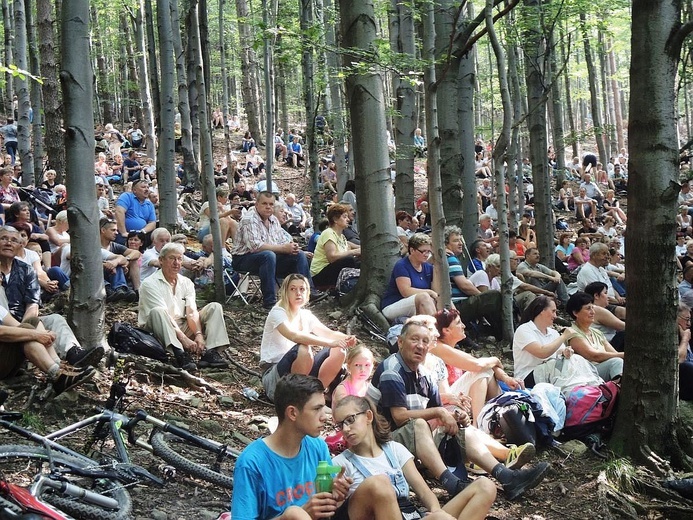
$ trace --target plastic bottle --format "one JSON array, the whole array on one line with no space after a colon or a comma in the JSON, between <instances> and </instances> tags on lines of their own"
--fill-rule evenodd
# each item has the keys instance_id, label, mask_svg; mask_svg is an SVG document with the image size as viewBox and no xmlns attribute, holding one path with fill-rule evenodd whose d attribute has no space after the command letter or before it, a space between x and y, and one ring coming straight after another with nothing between
<instances>
[{"instance_id":1,"label":"plastic bottle","mask_svg":"<svg viewBox=\"0 0 693 520\"><path fill-rule=\"evenodd\" d=\"M341 470L340 466L331 466L328 461L319 461L316 474L315 485L315 493L328 492L332 492L333 480L332 475L337 473Z\"/></svg>"}]
</instances>

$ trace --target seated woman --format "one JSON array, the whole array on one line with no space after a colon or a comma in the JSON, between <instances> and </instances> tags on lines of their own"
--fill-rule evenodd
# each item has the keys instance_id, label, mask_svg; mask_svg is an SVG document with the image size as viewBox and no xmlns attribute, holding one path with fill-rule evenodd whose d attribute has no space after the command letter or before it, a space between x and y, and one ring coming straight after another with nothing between
<instances>
[{"instance_id":1,"label":"seated woman","mask_svg":"<svg viewBox=\"0 0 693 520\"><path fill-rule=\"evenodd\" d=\"M246 165L246 169L250 175L254 175L256 176L263 172L264 172L265 166L264 160L262 158L259 154L255 146L253 146L246 157L247 162Z\"/></svg>"},{"instance_id":2,"label":"seated woman","mask_svg":"<svg viewBox=\"0 0 693 520\"><path fill-rule=\"evenodd\" d=\"M418 229L431 229L431 215L429 209L429 203L426 201L422 201L416 214L415 218L418 222Z\"/></svg>"},{"instance_id":3,"label":"seated woman","mask_svg":"<svg viewBox=\"0 0 693 520\"><path fill-rule=\"evenodd\" d=\"M591 244L589 238L580 235L576 241L573 249L568 257L567 263L569 271L573 271L588 262L590 257L589 249Z\"/></svg>"},{"instance_id":4,"label":"seated woman","mask_svg":"<svg viewBox=\"0 0 693 520\"><path fill-rule=\"evenodd\" d=\"M64 291L69 288L70 282L68 275L58 266L43 268L40 255L36 251L27 248L28 241L28 237L31 231L29 224L21 222L16 222L13 226L18 230L22 248L16 256L17 259L33 267L36 273L39 284L43 291L42 300L47 301L55 294L59 291Z\"/></svg>"},{"instance_id":5,"label":"seated woman","mask_svg":"<svg viewBox=\"0 0 693 520\"><path fill-rule=\"evenodd\" d=\"M51 256L51 250L49 240L43 229L39 225L32 221L32 213L31 206L26 202L23 201L12 204L6 213L6 220L7 224L16 227L16 223L24 223L31 227L31 231L28 242L37 244L40 248L43 265L49 267L52 265Z\"/></svg>"},{"instance_id":6,"label":"seated woman","mask_svg":"<svg viewBox=\"0 0 693 520\"><path fill-rule=\"evenodd\" d=\"M243 152L249 152L252 148L256 146L254 138L253 138L251 133L248 129L244 135L242 139L242 143L241 150Z\"/></svg>"},{"instance_id":7,"label":"seated woman","mask_svg":"<svg viewBox=\"0 0 693 520\"><path fill-rule=\"evenodd\" d=\"M577 292L571 296L566 305L566 311L572 317L574 321L570 328L565 330L572 335L565 341L575 352L594 364L601 378L607 381L622 376L624 353L616 351L605 338L602 332L592 327L595 315L593 307L594 297L583 292Z\"/></svg>"},{"instance_id":8,"label":"seated woman","mask_svg":"<svg viewBox=\"0 0 693 520\"><path fill-rule=\"evenodd\" d=\"M533 228L533 218L531 213L525 212L522 216L518 231L518 235L525 243L525 249L536 247L536 234Z\"/></svg>"},{"instance_id":9,"label":"seated woman","mask_svg":"<svg viewBox=\"0 0 693 520\"><path fill-rule=\"evenodd\" d=\"M677 312L677 324L679 341L678 352L679 374L679 399L687 401L693 401L693 352L690 347L691 331L691 309L680 303Z\"/></svg>"},{"instance_id":10,"label":"seated woman","mask_svg":"<svg viewBox=\"0 0 693 520\"><path fill-rule=\"evenodd\" d=\"M61 251L64 246L70 243L69 226L66 210L62 210L55 217L54 225L45 230L49 240L51 252L53 259L53 263L59 264L59 262Z\"/></svg>"},{"instance_id":11,"label":"seated woman","mask_svg":"<svg viewBox=\"0 0 693 520\"><path fill-rule=\"evenodd\" d=\"M299 141L300 139L299 135L294 135L292 141L288 147L288 154L287 162L290 162L294 168L302 167L301 163L304 159L304 152L302 146Z\"/></svg>"},{"instance_id":12,"label":"seated woman","mask_svg":"<svg viewBox=\"0 0 693 520\"><path fill-rule=\"evenodd\" d=\"M400 250L404 255L408 246L409 239L413 233L411 229L414 217L405 211L398 211L396 214L396 224L397 236L401 243Z\"/></svg>"},{"instance_id":13,"label":"seated woman","mask_svg":"<svg viewBox=\"0 0 693 520\"><path fill-rule=\"evenodd\" d=\"M13 183L14 179L12 167L3 167L0 171L0 202L5 210L9 209L12 204L20 201L19 193Z\"/></svg>"},{"instance_id":14,"label":"seated woman","mask_svg":"<svg viewBox=\"0 0 693 520\"><path fill-rule=\"evenodd\" d=\"M604 217L603 224L597 230L598 234L599 232L605 240L607 242L618 236L619 233L615 226L615 220L613 217L606 215L608 216Z\"/></svg>"},{"instance_id":15,"label":"seated woman","mask_svg":"<svg viewBox=\"0 0 693 520\"><path fill-rule=\"evenodd\" d=\"M218 215L222 242L226 242L230 237L234 241L238 228L238 222L232 217L235 215L240 217L240 209L228 207L229 195L229 189L222 186L216 189L216 199L218 211ZM210 228L210 218L209 201L205 201L200 210L198 225L198 239L201 243L204 236L211 233Z\"/></svg>"},{"instance_id":16,"label":"seated woman","mask_svg":"<svg viewBox=\"0 0 693 520\"><path fill-rule=\"evenodd\" d=\"M223 129L223 113L220 107L218 107L213 111L212 116L212 128L215 129Z\"/></svg>"},{"instance_id":17,"label":"seated woman","mask_svg":"<svg viewBox=\"0 0 693 520\"><path fill-rule=\"evenodd\" d=\"M615 197L615 193L613 189L608 189L602 202L604 208L604 212L614 217L619 224L625 224L627 221L627 217L625 213L621 210L618 199Z\"/></svg>"},{"instance_id":18,"label":"seated woman","mask_svg":"<svg viewBox=\"0 0 693 520\"><path fill-rule=\"evenodd\" d=\"M571 254L576 246L571 242L572 233L563 233L559 235L559 243L555 249L556 258L563 263L567 263Z\"/></svg>"},{"instance_id":19,"label":"seated woman","mask_svg":"<svg viewBox=\"0 0 693 520\"><path fill-rule=\"evenodd\" d=\"M676 217L676 221L680 232L684 235L693 236L693 217L688 214L688 206L682 204L679 208L679 213Z\"/></svg>"},{"instance_id":20,"label":"seated woman","mask_svg":"<svg viewBox=\"0 0 693 520\"><path fill-rule=\"evenodd\" d=\"M561 184L558 196L557 205L558 209L566 211L570 211L574 209L574 197L572 189L569 185L568 181L564 180Z\"/></svg>"},{"instance_id":21,"label":"seated woman","mask_svg":"<svg viewBox=\"0 0 693 520\"><path fill-rule=\"evenodd\" d=\"M57 172L52 169L47 169L44 174L44 178L39 187L46 190L51 190L56 186L55 179L56 181Z\"/></svg>"},{"instance_id":22,"label":"seated woman","mask_svg":"<svg viewBox=\"0 0 693 520\"><path fill-rule=\"evenodd\" d=\"M430 236L422 233L416 233L408 241L408 255L398 261L395 265L387 288L382 298L381 305L383 314L388 320L393 321L401 317L408 317L418 314L434 315L436 311L437 292L431 289L439 283L434 276L433 266L428 261L432 254L432 241Z\"/></svg>"},{"instance_id":23,"label":"seated woman","mask_svg":"<svg viewBox=\"0 0 693 520\"><path fill-rule=\"evenodd\" d=\"M424 138L422 135L422 131L420 127L415 130L414 138L413 138L415 150L415 157L425 157L427 149Z\"/></svg>"},{"instance_id":24,"label":"seated woman","mask_svg":"<svg viewBox=\"0 0 693 520\"><path fill-rule=\"evenodd\" d=\"M430 353L442 359L446 364L448 380L451 392L455 394L463 393L471 398L472 424L477 427L477 418L486 401L501 394L502 391L498 384L499 380L513 390L524 387L524 383L520 380L510 377L504 370L501 361L496 357L477 358L454 347L465 338L465 327L461 320L459 312L455 309L445 309L435 313L436 327L439 334L438 340L433 347L429 349Z\"/></svg>"},{"instance_id":25,"label":"seated woman","mask_svg":"<svg viewBox=\"0 0 693 520\"><path fill-rule=\"evenodd\" d=\"M110 184L115 183L123 183L123 156L119 154L113 157L113 163L110 165L111 169L111 174L106 177L106 179Z\"/></svg>"},{"instance_id":26,"label":"seated woman","mask_svg":"<svg viewBox=\"0 0 693 520\"><path fill-rule=\"evenodd\" d=\"M333 408L343 399L347 396L352 396L365 397L374 365L374 360L373 353L366 347L362 345L358 345L348 351L345 362L347 369L347 375L343 381L336 387L332 395L332 406Z\"/></svg>"},{"instance_id":27,"label":"seated woman","mask_svg":"<svg viewBox=\"0 0 693 520\"><path fill-rule=\"evenodd\" d=\"M277 381L283 376L290 373L310 374L319 378L325 388L329 388L331 384L340 371L344 362L346 349L356 346L356 337L328 329L308 310L303 308L310 300L310 286L307 278L299 274L290 274L285 278L279 291L279 301L270 311L265 322L260 349L260 363L264 373L262 379L263 386L269 399L273 400ZM313 346L325 347L314 355L312 350Z\"/></svg>"},{"instance_id":28,"label":"seated woman","mask_svg":"<svg viewBox=\"0 0 693 520\"><path fill-rule=\"evenodd\" d=\"M483 158L483 153L477 153L475 159L475 176L479 178L491 178L492 174L488 161Z\"/></svg>"},{"instance_id":29,"label":"seated woman","mask_svg":"<svg viewBox=\"0 0 693 520\"><path fill-rule=\"evenodd\" d=\"M392 441L387 421L377 413L372 402L363 397L349 396L340 401L334 409L334 420L338 429L342 431L350 448L333 459L333 463L345 468L345 475L353 480L349 493L350 497L357 493L360 485L366 478L383 474L382 483L391 485L391 493L395 493L400 504L409 505L409 486L411 486L419 499L429 513L425 518L433 520L455 518L469 520L477 519L482 520L486 517L495 499L497 490L492 481L485 477L479 477L458 492L442 508L436 496L430 489L416 467L414 457L402 444ZM351 500L347 498L346 505L351 512L353 506ZM401 518L402 514L398 510L393 517ZM355 499L354 504L359 502Z\"/></svg>"},{"instance_id":30,"label":"seated woman","mask_svg":"<svg viewBox=\"0 0 693 520\"><path fill-rule=\"evenodd\" d=\"M561 355L567 358L572 355L572 349L564 346L565 342L575 334L567 329L560 335L552 326L556 316L556 306L554 300L544 295L538 295L527 307L522 316L521 324L514 333L513 341L514 377L525 382L525 386L530 388L535 386L533 371L538 365L551 358Z\"/></svg>"},{"instance_id":31,"label":"seated woman","mask_svg":"<svg viewBox=\"0 0 693 520\"><path fill-rule=\"evenodd\" d=\"M361 253L360 247L348 242L343 232L349 225L349 206L337 203L330 206L326 214L329 224L328 228L321 233L316 246L310 268L311 276L316 286L335 286L341 269L346 268L354 268L359 266L358 259Z\"/></svg>"}]
</instances>

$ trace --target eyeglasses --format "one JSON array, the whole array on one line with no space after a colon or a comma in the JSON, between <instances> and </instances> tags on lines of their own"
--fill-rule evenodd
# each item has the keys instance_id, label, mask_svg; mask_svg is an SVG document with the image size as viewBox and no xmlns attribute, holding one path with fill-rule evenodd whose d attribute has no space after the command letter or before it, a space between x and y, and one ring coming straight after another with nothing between
<instances>
[{"instance_id":1,"label":"eyeglasses","mask_svg":"<svg viewBox=\"0 0 693 520\"><path fill-rule=\"evenodd\" d=\"M424 250L416 249L417 251L423 255L428 258L428 257L432 256L432 251L430 250Z\"/></svg>"},{"instance_id":2,"label":"eyeglasses","mask_svg":"<svg viewBox=\"0 0 693 520\"><path fill-rule=\"evenodd\" d=\"M6 236L2 236L1 238L0 236L0 242L8 242L14 244L20 244L20 240L16 238Z\"/></svg>"},{"instance_id":3,"label":"eyeglasses","mask_svg":"<svg viewBox=\"0 0 693 520\"><path fill-rule=\"evenodd\" d=\"M679 316L679 320L680 319L688 323L692 322L691 321L691 316Z\"/></svg>"},{"instance_id":4,"label":"eyeglasses","mask_svg":"<svg viewBox=\"0 0 693 520\"><path fill-rule=\"evenodd\" d=\"M357 416L361 415L366 413L368 411L362 411L355 414L352 414L348 416L342 421L335 423L335 429L340 432L344 426L352 426L355 421Z\"/></svg>"}]
</instances>

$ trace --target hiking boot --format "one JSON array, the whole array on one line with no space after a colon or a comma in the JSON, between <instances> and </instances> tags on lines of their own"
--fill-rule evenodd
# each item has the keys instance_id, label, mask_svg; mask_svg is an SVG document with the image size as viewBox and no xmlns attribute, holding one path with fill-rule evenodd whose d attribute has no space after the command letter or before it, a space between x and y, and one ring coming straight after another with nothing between
<instances>
[{"instance_id":1,"label":"hiking boot","mask_svg":"<svg viewBox=\"0 0 693 520\"><path fill-rule=\"evenodd\" d=\"M182 350L174 349L174 356L173 365L183 370L188 370L186 371L194 370L198 367L191 357L186 351Z\"/></svg>"},{"instance_id":2,"label":"hiking boot","mask_svg":"<svg viewBox=\"0 0 693 520\"><path fill-rule=\"evenodd\" d=\"M521 468L531 460L535 456L536 452L534 445L530 443L527 443L520 446L512 446L506 458L505 465L508 469L513 469L517 470Z\"/></svg>"},{"instance_id":3,"label":"hiking boot","mask_svg":"<svg viewBox=\"0 0 693 520\"><path fill-rule=\"evenodd\" d=\"M123 300L124 296L123 292L118 289L111 289L109 285L106 289L106 303L112 303Z\"/></svg>"},{"instance_id":4,"label":"hiking boot","mask_svg":"<svg viewBox=\"0 0 693 520\"><path fill-rule=\"evenodd\" d=\"M66 353L66 361L74 367L78 367L97 366L103 357L105 352L104 348L100 345L89 349L84 349L78 346L73 347Z\"/></svg>"},{"instance_id":5,"label":"hiking boot","mask_svg":"<svg viewBox=\"0 0 693 520\"><path fill-rule=\"evenodd\" d=\"M316 289L311 292L310 297L310 303L312 304L317 303L329 297L329 293L321 291Z\"/></svg>"},{"instance_id":6,"label":"hiking boot","mask_svg":"<svg viewBox=\"0 0 693 520\"><path fill-rule=\"evenodd\" d=\"M122 299L127 302L132 303L139 301L139 297L138 293L124 286L117 290L122 291L123 295Z\"/></svg>"},{"instance_id":7,"label":"hiking boot","mask_svg":"<svg viewBox=\"0 0 693 520\"><path fill-rule=\"evenodd\" d=\"M532 489L538 485L543 479L550 466L547 462L541 462L534 467L518 470L513 470L513 476L508 483L502 485L507 499L512 500L516 499L526 491Z\"/></svg>"},{"instance_id":8,"label":"hiking boot","mask_svg":"<svg viewBox=\"0 0 693 520\"><path fill-rule=\"evenodd\" d=\"M217 349L211 349L207 350L198 363L199 368L228 368L229 365L227 361L224 360Z\"/></svg>"},{"instance_id":9,"label":"hiking boot","mask_svg":"<svg viewBox=\"0 0 693 520\"><path fill-rule=\"evenodd\" d=\"M83 383L92 379L96 371L93 366L88 366L78 371L69 371L61 370L57 378L53 381L52 386L55 396L70 390Z\"/></svg>"}]
</instances>

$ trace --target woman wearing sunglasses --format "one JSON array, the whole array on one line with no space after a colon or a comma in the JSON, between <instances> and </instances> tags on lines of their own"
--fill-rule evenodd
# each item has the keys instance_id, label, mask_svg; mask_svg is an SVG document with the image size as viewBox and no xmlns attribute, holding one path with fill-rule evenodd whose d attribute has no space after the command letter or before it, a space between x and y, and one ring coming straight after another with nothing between
<instances>
[{"instance_id":1,"label":"woman wearing sunglasses","mask_svg":"<svg viewBox=\"0 0 693 520\"><path fill-rule=\"evenodd\" d=\"M388 476L401 508L406 511L411 510L412 506L409 500L409 491L410 485L426 509L431 513L425 517L436 520L453 518L471 520L485 518L496 496L496 487L488 478L480 477L471 483L442 507L434 493L430 489L416 468L413 455L402 445L390 440L390 433L386 420L376 412L371 402L365 398L354 396L347 396L338 403L332 413L337 429L342 431L349 449L333 459L333 463L345 468L345 476L354 479L348 494L352 495L358 485L372 475L384 475Z\"/></svg>"}]
</instances>

